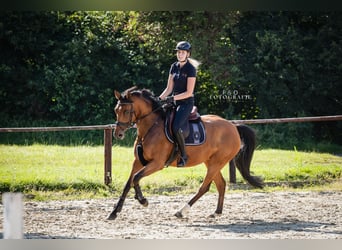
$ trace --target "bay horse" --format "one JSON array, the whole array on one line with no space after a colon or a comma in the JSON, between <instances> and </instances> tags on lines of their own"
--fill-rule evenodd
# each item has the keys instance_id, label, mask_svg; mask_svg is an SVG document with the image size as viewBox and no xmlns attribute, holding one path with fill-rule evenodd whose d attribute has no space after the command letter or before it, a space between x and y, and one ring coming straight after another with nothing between
<instances>
[{"instance_id":1,"label":"bay horse","mask_svg":"<svg viewBox=\"0 0 342 250\"><path fill-rule=\"evenodd\" d=\"M119 199L108 219L113 220L117 217L117 213L121 212L125 199L132 186L135 191L135 198L144 206L149 205L147 200L143 195L139 183L141 179L163 169L173 149L173 144L168 141L164 132L164 123L165 117L161 104L151 91L146 89L138 90L134 87L121 93L115 90L114 94L117 100L117 104L114 110L117 118L116 125L113 133L115 138L123 139L127 129L137 126L137 136L134 145L134 159L131 172L127 182ZM234 161L244 179L254 187L263 188L263 182L259 177L250 175L250 165L255 147L255 133L250 127L243 125L236 125L216 115L203 115L199 118L203 121L206 132L206 139L203 144L196 146L187 146L186 150L188 157L187 167L195 166L204 163L207 169L206 175L198 191L183 208L178 211L174 216L182 217L198 199L208 191L212 182L215 183L219 196L216 210L213 216L222 214L226 182L222 175L221 170L228 162ZM143 151L144 165L139 157L138 149L138 145L142 146ZM177 162L175 159L169 166L177 166Z\"/></svg>"}]
</instances>

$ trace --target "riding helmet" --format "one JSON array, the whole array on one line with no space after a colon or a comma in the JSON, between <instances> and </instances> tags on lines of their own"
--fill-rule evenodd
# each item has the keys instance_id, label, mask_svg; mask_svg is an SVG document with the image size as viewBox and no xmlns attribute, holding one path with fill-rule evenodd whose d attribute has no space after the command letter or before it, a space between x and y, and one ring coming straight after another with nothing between
<instances>
[{"instance_id":1,"label":"riding helmet","mask_svg":"<svg viewBox=\"0 0 342 250\"><path fill-rule=\"evenodd\" d=\"M178 42L176 46L176 49L174 50L180 50L191 51L191 44L189 42L185 41L180 41L182 42Z\"/></svg>"}]
</instances>

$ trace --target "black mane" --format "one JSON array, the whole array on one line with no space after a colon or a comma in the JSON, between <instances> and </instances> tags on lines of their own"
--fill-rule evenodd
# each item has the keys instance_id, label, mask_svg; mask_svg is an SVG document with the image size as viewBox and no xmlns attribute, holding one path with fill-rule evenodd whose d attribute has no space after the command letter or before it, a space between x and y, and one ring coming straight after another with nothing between
<instances>
[{"instance_id":1,"label":"black mane","mask_svg":"<svg viewBox=\"0 0 342 250\"><path fill-rule=\"evenodd\" d=\"M158 99L151 90L147 89L143 89L141 90L135 90L130 93L133 96L143 97L145 99L149 101L152 105L152 110L153 110L157 113L161 114L163 117L164 113L164 112L162 108L161 109L161 104Z\"/></svg>"}]
</instances>

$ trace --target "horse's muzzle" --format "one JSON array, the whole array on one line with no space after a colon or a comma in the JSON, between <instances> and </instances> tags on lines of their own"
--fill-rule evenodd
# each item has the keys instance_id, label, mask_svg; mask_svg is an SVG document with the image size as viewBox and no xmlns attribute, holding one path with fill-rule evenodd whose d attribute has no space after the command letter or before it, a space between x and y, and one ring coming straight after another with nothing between
<instances>
[{"instance_id":1,"label":"horse's muzzle","mask_svg":"<svg viewBox=\"0 0 342 250\"><path fill-rule=\"evenodd\" d=\"M125 136L125 130L122 129L118 126L114 129L113 134L114 138L118 139L123 140Z\"/></svg>"}]
</instances>

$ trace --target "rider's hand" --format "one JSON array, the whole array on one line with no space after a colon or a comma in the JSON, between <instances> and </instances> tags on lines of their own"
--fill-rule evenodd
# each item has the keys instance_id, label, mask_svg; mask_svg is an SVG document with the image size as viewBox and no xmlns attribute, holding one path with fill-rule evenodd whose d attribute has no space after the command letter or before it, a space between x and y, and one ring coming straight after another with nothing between
<instances>
[{"instance_id":1,"label":"rider's hand","mask_svg":"<svg viewBox=\"0 0 342 250\"><path fill-rule=\"evenodd\" d=\"M169 104L174 102L174 96L167 96L165 99L166 103L168 103Z\"/></svg>"}]
</instances>

